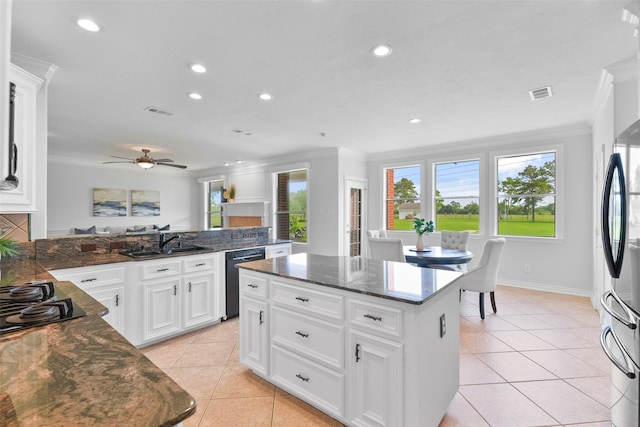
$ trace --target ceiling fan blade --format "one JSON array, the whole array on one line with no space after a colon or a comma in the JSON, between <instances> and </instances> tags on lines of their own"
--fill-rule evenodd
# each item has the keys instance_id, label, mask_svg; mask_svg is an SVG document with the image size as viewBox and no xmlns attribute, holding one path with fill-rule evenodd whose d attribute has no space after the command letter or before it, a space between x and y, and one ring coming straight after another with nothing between
<instances>
[{"instance_id":1,"label":"ceiling fan blade","mask_svg":"<svg viewBox=\"0 0 640 427\"><path fill-rule=\"evenodd\" d=\"M167 162L170 163L175 162L171 159L155 159L156 163L163 163Z\"/></svg>"},{"instance_id":2,"label":"ceiling fan blade","mask_svg":"<svg viewBox=\"0 0 640 427\"><path fill-rule=\"evenodd\" d=\"M188 166L175 164L163 163L156 161L156 164L164 166L168 166L182 169L186 169L187 167Z\"/></svg>"},{"instance_id":3,"label":"ceiling fan blade","mask_svg":"<svg viewBox=\"0 0 640 427\"><path fill-rule=\"evenodd\" d=\"M101 164L105 164L120 163L131 163L135 164L137 162L133 161L111 161L109 162L104 162Z\"/></svg>"},{"instance_id":4,"label":"ceiling fan blade","mask_svg":"<svg viewBox=\"0 0 640 427\"><path fill-rule=\"evenodd\" d=\"M111 157L120 159L131 160L133 161L135 159L128 158L117 156L109 156Z\"/></svg>"}]
</instances>

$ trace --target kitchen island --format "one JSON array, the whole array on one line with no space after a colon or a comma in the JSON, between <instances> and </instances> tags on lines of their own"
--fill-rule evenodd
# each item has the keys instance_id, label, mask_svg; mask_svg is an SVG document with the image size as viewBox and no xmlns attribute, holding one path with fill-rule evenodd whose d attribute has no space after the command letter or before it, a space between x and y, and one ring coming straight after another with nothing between
<instances>
[{"instance_id":1,"label":"kitchen island","mask_svg":"<svg viewBox=\"0 0 640 427\"><path fill-rule=\"evenodd\" d=\"M84 317L0 335L0 425L36 426L73 425L92 426L115 425L148 426L171 426L180 423L196 411L196 402L192 397L100 317L107 311L104 307L70 282L55 282L56 287L66 294L88 314ZM35 280L52 280L51 276L35 261L17 261L0 263L0 285L5 286Z\"/></svg>"},{"instance_id":2,"label":"kitchen island","mask_svg":"<svg viewBox=\"0 0 640 427\"><path fill-rule=\"evenodd\" d=\"M459 287L455 284L460 272L422 268L408 264L350 257L298 254L240 264L240 361L254 372L347 425L388 426L437 426L459 388Z\"/></svg>"}]
</instances>

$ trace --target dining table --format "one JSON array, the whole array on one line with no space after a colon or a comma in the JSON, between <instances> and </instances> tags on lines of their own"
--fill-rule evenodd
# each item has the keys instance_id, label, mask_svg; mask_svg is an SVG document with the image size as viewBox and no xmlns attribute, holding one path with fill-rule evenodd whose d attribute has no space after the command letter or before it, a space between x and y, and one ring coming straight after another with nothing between
<instances>
[{"instance_id":1,"label":"dining table","mask_svg":"<svg viewBox=\"0 0 640 427\"><path fill-rule=\"evenodd\" d=\"M425 246L422 251L417 250L415 245L403 246L403 250L406 260L406 262L415 264L421 267L426 267L437 264L442 265L450 264L454 265L465 264L471 261L473 257L473 253L469 251L456 249L444 248L437 246Z\"/></svg>"}]
</instances>

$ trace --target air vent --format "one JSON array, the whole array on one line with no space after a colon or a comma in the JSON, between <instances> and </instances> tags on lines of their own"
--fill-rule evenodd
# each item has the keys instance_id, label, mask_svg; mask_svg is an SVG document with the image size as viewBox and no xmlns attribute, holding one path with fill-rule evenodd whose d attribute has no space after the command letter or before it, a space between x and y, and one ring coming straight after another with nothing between
<instances>
[{"instance_id":1,"label":"air vent","mask_svg":"<svg viewBox=\"0 0 640 427\"><path fill-rule=\"evenodd\" d=\"M532 90L529 91L530 96L532 101L548 98L552 96L551 88L549 85L548 87L544 87Z\"/></svg>"},{"instance_id":2,"label":"air vent","mask_svg":"<svg viewBox=\"0 0 640 427\"><path fill-rule=\"evenodd\" d=\"M159 108L149 106L145 108L145 111L149 111L149 112L158 114L162 115L171 116L173 115L173 113L163 110Z\"/></svg>"}]
</instances>

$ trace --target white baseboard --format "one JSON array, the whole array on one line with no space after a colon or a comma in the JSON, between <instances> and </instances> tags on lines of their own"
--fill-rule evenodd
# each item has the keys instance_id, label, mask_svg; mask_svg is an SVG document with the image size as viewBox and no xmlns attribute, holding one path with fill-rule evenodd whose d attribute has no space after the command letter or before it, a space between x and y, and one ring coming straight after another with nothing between
<instances>
[{"instance_id":1,"label":"white baseboard","mask_svg":"<svg viewBox=\"0 0 640 427\"><path fill-rule=\"evenodd\" d=\"M572 288L548 284L529 282L510 280L499 279L498 280L498 284L508 286L521 288L535 290L557 293L579 296L588 297L593 301L593 297L592 292L585 290L579 290Z\"/></svg>"}]
</instances>

